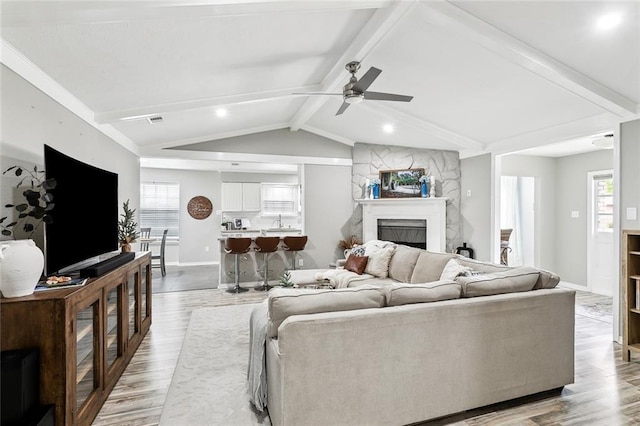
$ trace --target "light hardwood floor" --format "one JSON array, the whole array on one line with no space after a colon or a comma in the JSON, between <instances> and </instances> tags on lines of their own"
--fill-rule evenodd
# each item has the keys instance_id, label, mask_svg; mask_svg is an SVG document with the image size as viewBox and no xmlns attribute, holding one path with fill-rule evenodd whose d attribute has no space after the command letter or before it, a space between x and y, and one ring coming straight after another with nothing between
<instances>
[{"instance_id":1,"label":"light hardwood floor","mask_svg":"<svg viewBox=\"0 0 640 426\"><path fill-rule=\"evenodd\" d=\"M424 425L503 425L640 425L640 358L634 358L631 363L622 362L620 346L611 341L611 323L576 314L576 342L575 383L566 387L560 392L551 392L495 405L424 423ZM243 303L257 303L266 298L264 292L252 291L238 295L229 294L219 289L154 294L153 323L150 331L94 422L95 425L154 425L158 423L162 409L192 310L202 307L218 306ZM582 292L577 301L593 301L594 296Z\"/></svg>"}]
</instances>

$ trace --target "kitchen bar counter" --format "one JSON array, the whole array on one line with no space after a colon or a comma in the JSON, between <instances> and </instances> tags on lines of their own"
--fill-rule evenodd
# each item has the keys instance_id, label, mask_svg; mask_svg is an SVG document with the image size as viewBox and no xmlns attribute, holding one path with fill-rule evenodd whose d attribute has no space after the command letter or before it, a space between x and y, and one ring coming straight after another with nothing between
<instances>
[{"instance_id":1,"label":"kitchen bar counter","mask_svg":"<svg viewBox=\"0 0 640 426\"><path fill-rule=\"evenodd\" d=\"M301 234L301 229L295 228L271 228L269 229L249 229L227 230L222 230L220 234L224 237L229 236L235 236L235 234L247 234L246 236L254 237L260 234L263 234L263 236L274 236L278 234L284 234L289 235L294 234Z\"/></svg>"},{"instance_id":2,"label":"kitchen bar counter","mask_svg":"<svg viewBox=\"0 0 640 426\"><path fill-rule=\"evenodd\" d=\"M253 239L249 252L239 256L241 273L240 280L241 286L249 288L257 286L262 284L262 278L260 270L263 268L264 260L264 254L256 251L255 239L260 236L275 237L281 237L281 242L277 251L269 254L269 281L273 283L277 283L285 270L292 269L293 253L282 248L283 244L282 239L287 236L303 235L299 229L291 229L291 233L288 228L284 228L280 230L267 232L266 235L261 235L259 231L253 232L245 230L227 231L223 231L222 236L218 238L221 259L219 271L219 280L220 284L231 284L235 282L235 277L228 273L234 271L234 255L226 253L224 249L225 245L225 241L227 237L244 237ZM298 253L298 259L302 258L303 251Z\"/></svg>"}]
</instances>

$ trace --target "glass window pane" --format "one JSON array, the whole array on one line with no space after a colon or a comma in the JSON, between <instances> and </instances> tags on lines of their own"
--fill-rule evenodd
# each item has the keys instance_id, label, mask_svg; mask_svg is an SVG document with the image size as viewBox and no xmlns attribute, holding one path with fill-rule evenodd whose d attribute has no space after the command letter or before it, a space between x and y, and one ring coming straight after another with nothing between
<instances>
[{"instance_id":1,"label":"glass window pane","mask_svg":"<svg viewBox=\"0 0 640 426\"><path fill-rule=\"evenodd\" d=\"M119 310L120 302L120 285L111 289L107 294L107 334L106 338L107 356L107 364L109 368L115 360L121 355L118 345L120 340L119 336L120 332L120 327L118 327Z\"/></svg>"},{"instance_id":2,"label":"glass window pane","mask_svg":"<svg viewBox=\"0 0 640 426\"><path fill-rule=\"evenodd\" d=\"M94 319L98 317L98 302L97 302L78 312L76 318L76 408L81 408L84 403L97 386L95 363L95 351L97 334L94 328Z\"/></svg>"},{"instance_id":3,"label":"glass window pane","mask_svg":"<svg viewBox=\"0 0 640 426\"><path fill-rule=\"evenodd\" d=\"M176 241L179 237L180 199L180 189L178 183L146 182L142 182L140 194L140 227L151 227L151 237L162 238L164 229L168 229L167 239Z\"/></svg>"},{"instance_id":4,"label":"glass window pane","mask_svg":"<svg viewBox=\"0 0 640 426\"><path fill-rule=\"evenodd\" d=\"M135 274L129 278L128 283L128 307L129 313L128 334L128 338L131 339L135 333L139 331L138 326L136 319L138 306L135 292L137 277L139 275Z\"/></svg>"},{"instance_id":5,"label":"glass window pane","mask_svg":"<svg viewBox=\"0 0 640 426\"><path fill-rule=\"evenodd\" d=\"M262 185L262 215L276 215L280 214L285 215L296 215L297 211L298 201L297 197L298 191L298 185L292 184L269 184L267 183Z\"/></svg>"}]
</instances>

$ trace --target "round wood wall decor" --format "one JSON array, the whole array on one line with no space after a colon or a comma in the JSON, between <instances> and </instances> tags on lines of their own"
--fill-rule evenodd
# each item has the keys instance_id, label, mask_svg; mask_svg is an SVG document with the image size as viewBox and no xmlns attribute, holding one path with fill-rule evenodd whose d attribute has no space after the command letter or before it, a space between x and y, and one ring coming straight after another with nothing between
<instances>
[{"instance_id":1,"label":"round wood wall decor","mask_svg":"<svg viewBox=\"0 0 640 426\"><path fill-rule=\"evenodd\" d=\"M189 201L187 206L187 210L190 216L194 218L199 220L207 218L211 214L213 207L211 201L207 197L201 196L196 196Z\"/></svg>"}]
</instances>

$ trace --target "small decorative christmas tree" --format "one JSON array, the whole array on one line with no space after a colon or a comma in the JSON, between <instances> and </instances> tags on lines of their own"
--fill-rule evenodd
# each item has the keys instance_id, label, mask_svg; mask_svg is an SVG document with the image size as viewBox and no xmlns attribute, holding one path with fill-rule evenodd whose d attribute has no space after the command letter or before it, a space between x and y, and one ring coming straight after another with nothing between
<instances>
[{"instance_id":1,"label":"small decorative christmas tree","mask_svg":"<svg viewBox=\"0 0 640 426\"><path fill-rule=\"evenodd\" d=\"M123 252L127 252L131 250L130 243L135 242L139 235L137 231L137 224L134 220L135 209L130 209L129 204L129 200L123 203L124 213L121 214L122 219L118 221L118 237Z\"/></svg>"}]
</instances>

